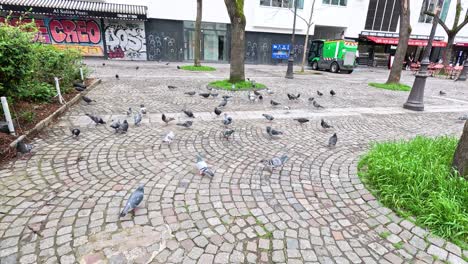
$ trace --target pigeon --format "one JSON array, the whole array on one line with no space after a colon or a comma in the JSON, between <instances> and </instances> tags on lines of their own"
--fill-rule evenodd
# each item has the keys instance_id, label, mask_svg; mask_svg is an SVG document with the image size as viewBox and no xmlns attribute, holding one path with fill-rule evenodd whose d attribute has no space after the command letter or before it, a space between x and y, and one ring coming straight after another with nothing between
<instances>
[{"instance_id":1,"label":"pigeon","mask_svg":"<svg viewBox=\"0 0 468 264\"><path fill-rule=\"evenodd\" d=\"M338 140L337 135L335 132L331 137L330 137L328 146L330 147L335 146Z\"/></svg>"},{"instance_id":2,"label":"pigeon","mask_svg":"<svg viewBox=\"0 0 468 264\"><path fill-rule=\"evenodd\" d=\"M177 69L181 69L181 68L178 64L177 67L176 65Z\"/></svg>"},{"instance_id":3,"label":"pigeon","mask_svg":"<svg viewBox=\"0 0 468 264\"><path fill-rule=\"evenodd\" d=\"M270 89L268 87L266 90L267 94L271 95L275 93Z\"/></svg>"},{"instance_id":4,"label":"pigeon","mask_svg":"<svg viewBox=\"0 0 468 264\"><path fill-rule=\"evenodd\" d=\"M267 132L270 137L282 135L284 133L280 131L274 129L269 126L267 126L266 129Z\"/></svg>"},{"instance_id":5,"label":"pigeon","mask_svg":"<svg viewBox=\"0 0 468 264\"><path fill-rule=\"evenodd\" d=\"M115 77L118 81L119 79L119 75L117 74L116 73Z\"/></svg>"},{"instance_id":6,"label":"pigeon","mask_svg":"<svg viewBox=\"0 0 468 264\"><path fill-rule=\"evenodd\" d=\"M167 126L171 121L175 120L175 118L170 117L168 118L163 112L162 117L162 121L166 123Z\"/></svg>"},{"instance_id":7,"label":"pigeon","mask_svg":"<svg viewBox=\"0 0 468 264\"><path fill-rule=\"evenodd\" d=\"M256 97L254 93L250 92L249 91L248 98L250 102L255 102L256 101Z\"/></svg>"},{"instance_id":8,"label":"pigeon","mask_svg":"<svg viewBox=\"0 0 468 264\"><path fill-rule=\"evenodd\" d=\"M314 101L315 98L313 97L309 97L308 99L309 103Z\"/></svg>"},{"instance_id":9,"label":"pigeon","mask_svg":"<svg viewBox=\"0 0 468 264\"><path fill-rule=\"evenodd\" d=\"M103 63L102 62L102 66L105 66L107 64Z\"/></svg>"},{"instance_id":10,"label":"pigeon","mask_svg":"<svg viewBox=\"0 0 468 264\"><path fill-rule=\"evenodd\" d=\"M140 112L137 112L134 116L134 124L135 126L139 126L142 120L142 116Z\"/></svg>"},{"instance_id":11,"label":"pigeon","mask_svg":"<svg viewBox=\"0 0 468 264\"><path fill-rule=\"evenodd\" d=\"M199 95L205 98L208 98L210 95L210 93L199 93Z\"/></svg>"},{"instance_id":12,"label":"pigeon","mask_svg":"<svg viewBox=\"0 0 468 264\"><path fill-rule=\"evenodd\" d=\"M104 122L102 118L97 116L94 116L90 114L86 114L96 125L99 124L104 124L107 122Z\"/></svg>"},{"instance_id":13,"label":"pigeon","mask_svg":"<svg viewBox=\"0 0 468 264\"><path fill-rule=\"evenodd\" d=\"M322 106L318 103L316 102L318 101L313 101L313 106L317 108L325 108Z\"/></svg>"},{"instance_id":14,"label":"pigeon","mask_svg":"<svg viewBox=\"0 0 468 264\"><path fill-rule=\"evenodd\" d=\"M272 120L273 122L274 118L272 115L266 114L262 114L262 116L264 116L267 120L271 122Z\"/></svg>"},{"instance_id":15,"label":"pigeon","mask_svg":"<svg viewBox=\"0 0 468 264\"><path fill-rule=\"evenodd\" d=\"M227 100L231 98L232 96L227 95L223 95L222 98L227 101Z\"/></svg>"},{"instance_id":16,"label":"pigeon","mask_svg":"<svg viewBox=\"0 0 468 264\"><path fill-rule=\"evenodd\" d=\"M335 96L336 94L337 93L333 90L330 90L330 94L331 96Z\"/></svg>"},{"instance_id":17,"label":"pigeon","mask_svg":"<svg viewBox=\"0 0 468 264\"><path fill-rule=\"evenodd\" d=\"M195 95L197 93L195 91L191 91L189 92L185 92L184 94L191 96Z\"/></svg>"},{"instance_id":18,"label":"pigeon","mask_svg":"<svg viewBox=\"0 0 468 264\"><path fill-rule=\"evenodd\" d=\"M231 124L232 124L233 120L230 116L227 115L227 113L224 113L224 116L223 123L226 127L227 126Z\"/></svg>"},{"instance_id":19,"label":"pigeon","mask_svg":"<svg viewBox=\"0 0 468 264\"><path fill-rule=\"evenodd\" d=\"M170 63L171 62L168 62L164 65L169 65Z\"/></svg>"},{"instance_id":20,"label":"pigeon","mask_svg":"<svg viewBox=\"0 0 468 264\"><path fill-rule=\"evenodd\" d=\"M186 110L182 110L187 116L191 118L195 118L195 117L192 111L190 110L184 109Z\"/></svg>"},{"instance_id":21,"label":"pigeon","mask_svg":"<svg viewBox=\"0 0 468 264\"><path fill-rule=\"evenodd\" d=\"M230 136L232 136L235 131L234 129L227 129L229 130L225 130L223 133L224 138L226 138L228 140Z\"/></svg>"},{"instance_id":22,"label":"pigeon","mask_svg":"<svg viewBox=\"0 0 468 264\"><path fill-rule=\"evenodd\" d=\"M442 96L446 95L446 92L445 92L441 90L441 91L438 93Z\"/></svg>"},{"instance_id":23,"label":"pigeon","mask_svg":"<svg viewBox=\"0 0 468 264\"><path fill-rule=\"evenodd\" d=\"M142 103L140 106L140 111L142 114L146 114L147 113L146 108Z\"/></svg>"},{"instance_id":24,"label":"pigeon","mask_svg":"<svg viewBox=\"0 0 468 264\"><path fill-rule=\"evenodd\" d=\"M116 121L112 120L112 122L110 126L112 128L115 130L116 133L117 131L121 125L120 121L118 120Z\"/></svg>"},{"instance_id":25,"label":"pigeon","mask_svg":"<svg viewBox=\"0 0 468 264\"><path fill-rule=\"evenodd\" d=\"M123 210L120 214L120 217L125 217L129 212L134 211L137 207L142 201L144 196L144 186L142 185L140 185L131 195L128 200Z\"/></svg>"},{"instance_id":26,"label":"pigeon","mask_svg":"<svg viewBox=\"0 0 468 264\"><path fill-rule=\"evenodd\" d=\"M330 128L334 127L330 125L325 121L323 120L325 119L321 119L321 127L326 129Z\"/></svg>"},{"instance_id":27,"label":"pigeon","mask_svg":"<svg viewBox=\"0 0 468 264\"><path fill-rule=\"evenodd\" d=\"M323 93L317 90L317 95L319 96L323 96Z\"/></svg>"},{"instance_id":28,"label":"pigeon","mask_svg":"<svg viewBox=\"0 0 468 264\"><path fill-rule=\"evenodd\" d=\"M256 96L261 96L261 92L260 94L259 92L255 90L253 91Z\"/></svg>"},{"instance_id":29,"label":"pigeon","mask_svg":"<svg viewBox=\"0 0 468 264\"><path fill-rule=\"evenodd\" d=\"M186 128L190 128L192 126L193 122L191 121L186 121L183 123L178 123L175 125L181 126Z\"/></svg>"},{"instance_id":30,"label":"pigeon","mask_svg":"<svg viewBox=\"0 0 468 264\"><path fill-rule=\"evenodd\" d=\"M468 114L461 116L457 119L460 120L468 120Z\"/></svg>"},{"instance_id":31,"label":"pigeon","mask_svg":"<svg viewBox=\"0 0 468 264\"><path fill-rule=\"evenodd\" d=\"M133 111L131 110L133 109L129 107L126 113L128 115L126 116L131 116L131 115Z\"/></svg>"},{"instance_id":32,"label":"pigeon","mask_svg":"<svg viewBox=\"0 0 468 264\"><path fill-rule=\"evenodd\" d=\"M271 100L270 103L272 106L277 106L282 104L273 100Z\"/></svg>"},{"instance_id":33,"label":"pigeon","mask_svg":"<svg viewBox=\"0 0 468 264\"><path fill-rule=\"evenodd\" d=\"M301 125L305 123L309 122L309 119L305 118L296 118L298 119L293 119L297 121L301 124Z\"/></svg>"},{"instance_id":34,"label":"pigeon","mask_svg":"<svg viewBox=\"0 0 468 264\"><path fill-rule=\"evenodd\" d=\"M116 132L125 133L128 131L129 124L128 124L127 120L124 120L122 124L119 126L120 127L116 129Z\"/></svg>"},{"instance_id":35,"label":"pigeon","mask_svg":"<svg viewBox=\"0 0 468 264\"><path fill-rule=\"evenodd\" d=\"M167 89L175 89L178 87L171 85L166 86L169 88Z\"/></svg>"},{"instance_id":36,"label":"pigeon","mask_svg":"<svg viewBox=\"0 0 468 264\"><path fill-rule=\"evenodd\" d=\"M288 99L291 100L298 100L300 96L300 92L298 95L295 95L287 93Z\"/></svg>"},{"instance_id":37,"label":"pigeon","mask_svg":"<svg viewBox=\"0 0 468 264\"><path fill-rule=\"evenodd\" d=\"M280 157L275 157L269 160L266 160L266 159L259 161L262 163L263 163L272 173L274 169L284 166L284 165L288 159L289 159L287 155L284 155Z\"/></svg>"},{"instance_id":38,"label":"pigeon","mask_svg":"<svg viewBox=\"0 0 468 264\"><path fill-rule=\"evenodd\" d=\"M78 82L74 82L73 85L75 87L79 87L85 89L87 88L85 84L83 83Z\"/></svg>"},{"instance_id":39,"label":"pigeon","mask_svg":"<svg viewBox=\"0 0 468 264\"><path fill-rule=\"evenodd\" d=\"M138 70L139 68L139 66L135 66L137 67L134 69Z\"/></svg>"},{"instance_id":40,"label":"pigeon","mask_svg":"<svg viewBox=\"0 0 468 264\"><path fill-rule=\"evenodd\" d=\"M227 104L227 99L225 99L217 106L221 108L222 108L226 106Z\"/></svg>"},{"instance_id":41,"label":"pigeon","mask_svg":"<svg viewBox=\"0 0 468 264\"><path fill-rule=\"evenodd\" d=\"M86 89L84 88L78 87L74 87L75 90L79 92L82 92Z\"/></svg>"},{"instance_id":42,"label":"pigeon","mask_svg":"<svg viewBox=\"0 0 468 264\"><path fill-rule=\"evenodd\" d=\"M89 104L95 100L90 99L89 97L83 96L82 97L83 101L84 101L88 104Z\"/></svg>"},{"instance_id":43,"label":"pigeon","mask_svg":"<svg viewBox=\"0 0 468 264\"><path fill-rule=\"evenodd\" d=\"M72 135L76 137L78 137L79 136L81 132L80 129L76 128L75 128L71 130Z\"/></svg>"},{"instance_id":44,"label":"pigeon","mask_svg":"<svg viewBox=\"0 0 468 264\"><path fill-rule=\"evenodd\" d=\"M259 100L263 100L263 96L261 95L259 95L258 98Z\"/></svg>"},{"instance_id":45,"label":"pigeon","mask_svg":"<svg viewBox=\"0 0 468 264\"><path fill-rule=\"evenodd\" d=\"M169 131L164 137L162 141L164 143L168 144L170 146L175 136L175 134L171 131Z\"/></svg>"},{"instance_id":46,"label":"pigeon","mask_svg":"<svg viewBox=\"0 0 468 264\"><path fill-rule=\"evenodd\" d=\"M199 174L203 176L208 176L212 178L214 177L214 172L209 168L207 164L200 155L197 155L196 165L198 170L199 170Z\"/></svg>"},{"instance_id":47,"label":"pigeon","mask_svg":"<svg viewBox=\"0 0 468 264\"><path fill-rule=\"evenodd\" d=\"M216 107L215 107L214 112L218 117L222 112L222 111Z\"/></svg>"},{"instance_id":48,"label":"pigeon","mask_svg":"<svg viewBox=\"0 0 468 264\"><path fill-rule=\"evenodd\" d=\"M211 93L210 95L214 98L215 98L220 94L216 93Z\"/></svg>"},{"instance_id":49,"label":"pigeon","mask_svg":"<svg viewBox=\"0 0 468 264\"><path fill-rule=\"evenodd\" d=\"M17 147L17 152L21 153L22 155L29 154L33 148L34 147L30 144L24 143L23 141L19 141L17 144L16 149Z\"/></svg>"}]
</instances>

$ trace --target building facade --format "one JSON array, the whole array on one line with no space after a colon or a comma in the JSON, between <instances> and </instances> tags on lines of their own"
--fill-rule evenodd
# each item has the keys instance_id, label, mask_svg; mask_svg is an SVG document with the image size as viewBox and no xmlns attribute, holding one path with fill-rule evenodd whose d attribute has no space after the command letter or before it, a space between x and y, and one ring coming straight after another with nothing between
<instances>
[{"instance_id":1,"label":"building facade","mask_svg":"<svg viewBox=\"0 0 468 264\"><path fill-rule=\"evenodd\" d=\"M0 0L0 19L4 19L8 12L21 13L21 10L31 9L33 17L38 25L44 42L63 48L76 46L85 56L100 56L110 59L168 61L192 61L193 57L196 10L196 0L175 0L167 1L133 0L129 6L129 0L85 1L57 0L53 2L57 6L50 6L50 0ZM398 40L400 7L398 0L245 0L244 12L247 21L246 30L246 62L256 64L274 64L286 62L285 56L275 55L275 47L286 47L290 44L293 21L293 1L297 1L296 40L294 46L296 62L301 60L304 48L304 41L310 20L311 24L309 29L310 39L334 39L345 38L359 42L359 63L372 66L386 65L390 55L394 54ZM224 2L220 0L203 0L203 9L201 45L201 57L204 62L228 62L230 58L230 22ZM441 17L450 27L453 23L456 0L414 0L411 4L411 20L412 32L408 53L419 60L426 44L433 20L423 13L427 11L433 11L437 1L442 3ZM459 63L468 55L468 25L458 34L452 60L454 64ZM439 25L430 59L436 61L441 57L445 49L447 36ZM468 7L468 1L462 1L464 13Z\"/></svg>"}]
</instances>

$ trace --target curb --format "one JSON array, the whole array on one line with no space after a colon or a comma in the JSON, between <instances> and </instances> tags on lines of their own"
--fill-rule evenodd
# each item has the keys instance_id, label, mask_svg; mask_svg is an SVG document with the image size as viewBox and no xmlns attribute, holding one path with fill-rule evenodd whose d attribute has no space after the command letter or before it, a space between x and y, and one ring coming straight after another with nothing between
<instances>
[{"instance_id":1,"label":"curb","mask_svg":"<svg viewBox=\"0 0 468 264\"><path fill-rule=\"evenodd\" d=\"M81 92L74 97L68 102L63 105L53 113L35 125L35 127L27 131L22 135L13 141L9 146L12 150L16 147L17 143L22 141L26 137L36 134L45 128L53 121L57 118L69 108L75 104L86 94L92 89L96 86L101 83L101 79L97 79L89 85L85 91ZM4 153L7 151L4 151L0 153Z\"/></svg>"}]
</instances>

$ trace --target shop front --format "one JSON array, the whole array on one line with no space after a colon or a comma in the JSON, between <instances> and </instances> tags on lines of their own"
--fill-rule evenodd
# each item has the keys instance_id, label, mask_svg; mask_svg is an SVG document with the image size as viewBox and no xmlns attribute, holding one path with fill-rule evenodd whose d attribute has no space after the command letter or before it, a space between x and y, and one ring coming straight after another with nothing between
<instances>
[{"instance_id":1,"label":"shop front","mask_svg":"<svg viewBox=\"0 0 468 264\"><path fill-rule=\"evenodd\" d=\"M201 35L200 42L201 52L201 60L209 62L219 62L228 61L229 56L228 55L229 48L228 39L228 24L203 22L201 25ZM184 27L184 60L194 60L195 34L195 21L184 21L183 25Z\"/></svg>"}]
</instances>

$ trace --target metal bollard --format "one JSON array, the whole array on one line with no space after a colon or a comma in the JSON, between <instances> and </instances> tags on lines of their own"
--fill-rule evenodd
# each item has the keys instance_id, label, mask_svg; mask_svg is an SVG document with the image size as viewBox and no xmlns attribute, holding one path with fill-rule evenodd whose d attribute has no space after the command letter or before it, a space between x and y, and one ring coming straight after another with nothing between
<instances>
[{"instance_id":1,"label":"metal bollard","mask_svg":"<svg viewBox=\"0 0 468 264\"><path fill-rule=\"evenodd\" d=\"M9 109L6 97L1 97L1 101L5 117L5 118L7 122L10 133L11 134L15 136L16 136L13 123Z\"/></svg>"},{"instance_id":2,"label":"metal bollard","mask_svg":"<svg viewBox=\"0 0 468 264\"><path fill-rule=\"evenodd\" d=\"M59 99L60 104L61 104L65 103L63 102L63 98L61 94L59 82L59 79L56 77L54 77L56 89L57 91L57 95Z\"/></svg>"},{"instance_id":3,"label":"metal bollard","mask_svg":"<svg viewBox=\"0 0 468 264\"><path fill-rule=\"evenodd\" d=\"M81 66L79 70L80 70L80 76L82 81L84 81L84 78L83 69Z\"/></svg>"}]
</instances>

